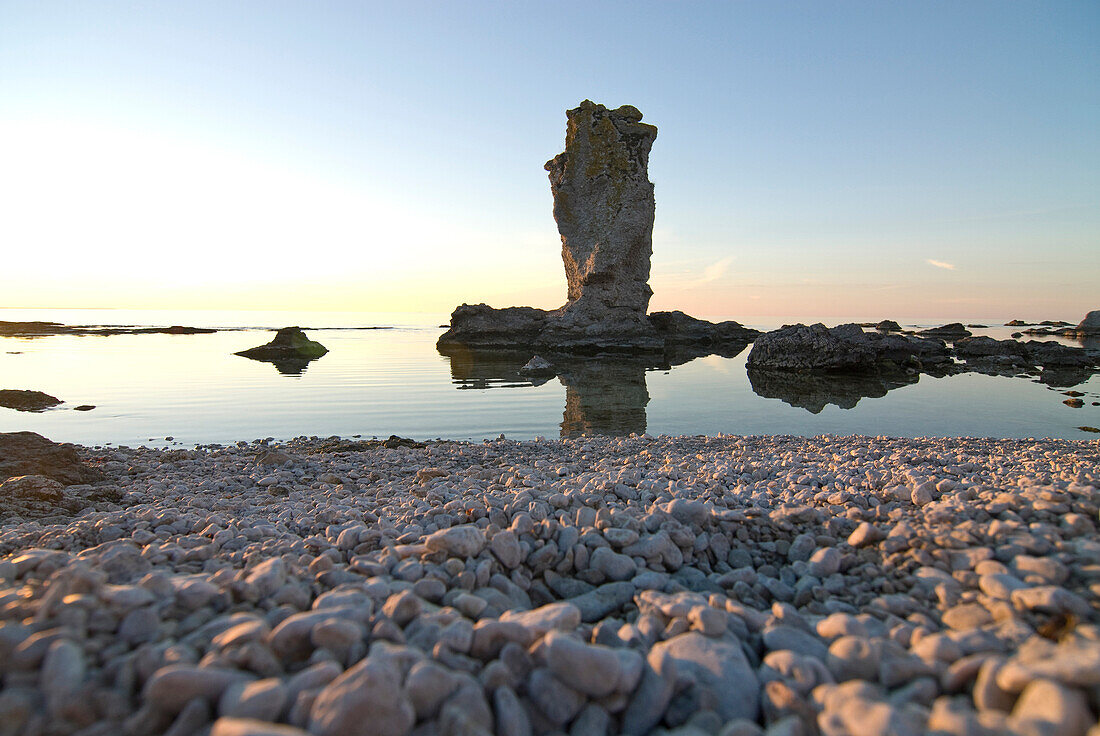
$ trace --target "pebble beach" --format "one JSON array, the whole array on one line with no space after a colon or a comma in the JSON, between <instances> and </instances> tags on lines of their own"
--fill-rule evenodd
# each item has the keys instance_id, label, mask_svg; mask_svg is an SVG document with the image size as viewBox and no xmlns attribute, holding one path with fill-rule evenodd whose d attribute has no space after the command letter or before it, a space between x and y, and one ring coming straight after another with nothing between
<instances>
[{"instance_id":1,"label":"pebble beach","mask_svg":"<svg viewBox=\"0 0 1100 736\"><path fill-rule=\"evenodd\" d=\"M78 448L114 491L74 516L0 519L0 735L385 736L451 734L678 734L682 736L953 734L1100 735L1100 472L1100 441L850 437L640 436L552 441L421 442L305 438L170 450L142 448Z\"/></svg>"}]
</instances>

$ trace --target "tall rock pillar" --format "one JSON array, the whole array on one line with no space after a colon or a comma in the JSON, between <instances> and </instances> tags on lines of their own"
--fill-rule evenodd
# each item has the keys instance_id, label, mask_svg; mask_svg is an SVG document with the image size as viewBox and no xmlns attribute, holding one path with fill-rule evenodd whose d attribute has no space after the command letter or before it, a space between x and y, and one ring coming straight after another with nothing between
<instances>
[{"instance_id":1,"label":"tall rock pillar","mask_svg":"<svg viewBox=\"0 0 1100 736\"><path fill-rule=\"evenodd\" d=\"M555 315L558 328L584 327L597 324L622 329L632 323L643 324L652 292L648 284L652 247L652 230L654 222L654 188L648 177L648 156L658 128L641 122L642 114L629 104L612 110L587 100L567 113L566 150L546 164L554 200L553 212L562 241L562 252L568 285L567 302Z\"/></svg>"}]
</instances>

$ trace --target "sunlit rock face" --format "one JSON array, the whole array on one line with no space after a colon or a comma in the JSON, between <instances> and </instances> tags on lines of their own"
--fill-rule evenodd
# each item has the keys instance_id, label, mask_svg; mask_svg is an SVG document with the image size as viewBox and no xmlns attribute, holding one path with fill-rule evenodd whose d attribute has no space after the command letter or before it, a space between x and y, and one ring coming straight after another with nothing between
<instances>
[{"instance_id":1,"label":"sunlit rock face","mask_svg":"<svg viewBox=\"0 0 1100 736\"><path fill-rule=\"evenodd\" d=\"M562 322L580 326L602 323L643 322L652 292L648 284L652 251L652 230L654 222L654 188L648 177L648 159L658 128L641 122L642 114L629 104L613 110L587 100L568 112L565 151L546 163L554 201L553 213L562 242L562 253L567 280L567 302L559 311Z\"/></svg>"}]
</instances>

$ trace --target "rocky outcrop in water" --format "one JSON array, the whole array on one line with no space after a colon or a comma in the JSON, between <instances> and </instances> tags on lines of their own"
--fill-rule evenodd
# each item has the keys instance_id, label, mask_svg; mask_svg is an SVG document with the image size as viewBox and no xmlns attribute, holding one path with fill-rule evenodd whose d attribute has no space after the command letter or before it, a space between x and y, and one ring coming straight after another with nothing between
<instances>
[{"instance_id":1,"label":"rocky outcrop in water","mask_svg":"<svg viewBox=\"0 0 1100 736\"><path fill-rule=\"evenodd\" d=\"M957 337L950 348L940 339L877 332L865 332L857 323L828 328L821 324L808 325L795 324L767 333L757 338L746 362L751 383L757 392L810 410L831 402L844 407L844 403L817 400L828 393L815 386L815 375L839 374L845 379L872 376L873 382L862 381L853 393L842 388L841 394L876 396L905 383L907 374L927 373L936 376L966 372L1010 376L1030 375L1051 386L1073 386L1086 380L1095 373L1100 362L1100 353L1085 347L1073 347L1050 341L997 340L989 337ZM788 372L793 378L769 375L775 372ZM870 392L861 394L869 386Z\"/></svg>"},{"instance_id":2,"label":"rocky outcrop in water","mask_svg":"<svg viewBox=\"0 0 1100 736\"><path fill-rule=\"evenodd\" d=\"M139 334L159 334L182 335L211 334L219 331L218 329L176 325L165 327L70 325L55 322L39 321L0 321L0 336L11 337L44 337L57 335L100 336Z\"/></svg>"},{"instance_id":3,"label":"rocky outcrop in water","mask_svg":"<svg viewBox=\"0 0 1100 736\"><path fill-rule=\"evenodd\" d=\"M1089 337L1100 337L1100 310L1094 310L1089 312L1086 316L1076 327L1069 336L1075 337L1081 339Z\"/></svg>"},{"instance_id":4,"label":"rocky outcrop in water","mask_svg":"<svg viewBox=\"0 0 1100 736\"><path fill-rule=\"evenodd\" d=\"M439 340L439 347L462 345L480 349L551 349L563 352L658 352L687 345L700 349L720 349L722 345L751 340L757 333L731 321L716 325L678 312L646 314L652 291L649 285L654 209L653 185L648 178L648 156L658 129L642 122L642 113L628 105L612 110L587 100L567 114L566 150L546 163L554 199L554 215L561 238L567 285L567 302L556 311L527 307L493 308L484 304L459 306L452 314L448 331Z\"/></svg>"},{"instance_id":5,"label":"rocky outcrop in water","mask_svg":"<svg viewBox=\"0 0 1100 736\"><path fill-rule=\"evenodd\" d=\"M31 412L41 412L55 407L64 402L54 397L41 391L27 390L2 389L0 393L0 406L20 411Z\"/></svg>"},{"instance_id":6,"label":"rocky outcrop in water","mask_svg":"<svg viewBox=\"0 0 1100 736\"><path fill-rule=\"evenodd\" d=\"M568 288L568 301L560 311L563 323L580 326L593 325L642 325L653 290L648 286L654 217L654 188L648 177L649 152L657 134L657 127L641 122L642 114L629 104L612 111L587 100L567 114L566 150L546 163L554 200L554 217L560 234Z\"/></svg>"},{"instance_id":7,"label":"rocky outcrop in water","mask_svg":"<svg viewBox=\"0 0 1100 736\"><path fill-rule=\"evenodd\" d=\"M951 363L945 343L939 340L893 334L867 333L857 324L845 324L830 329L818 323L810 326L799 324L787 326L758 337L747 359L747 367L774 370L807 371L845 371L849 372L870 371L884 364L888 367L904 365L916 369L931 369Z\"/></svg>"},{"instance_id":8,"label":"rocky outcrop in water","mask_svg":"<svg viewBox=\"0 0 1100 736\"><path fill-rule=\"evenodd\" d=\"M936 337L950 340L958 338L970 337L972 334L962 323L950 323L942 326L927 329L920 331L920 335L931 337Z\"/></svg>"},{"instance_id":9,"label":"rocky outcrop in water","mask_svg":"<svg viewBox=\"0 0 1100 736\"><path fill-rule=\"evenodd\" d=\"M318 359L327 353L328 349L319 343L308 338L299 326L281 328L269 343L246 350L234 354L259 361L272 363L280 373L291 375L300 375L312 360Z\"/></svg>"},{"instance_id":10,"label":"rocky outcrop in water","mask_svg":"<svg viewBox=\"0 0 1100 736\"><path fill-rule=\"evenodd\" d=\"M987 337L973 337L954 341L955 356L964 362L964 370L992 375L1037 374L1041 382L1054 386L1072 386L1085 381L1093 374L1100 363L1100 357L1094 352L1083 348L1067 346L1053 341L1036 341L998 340Z\"/></svg>"}]
</instances>

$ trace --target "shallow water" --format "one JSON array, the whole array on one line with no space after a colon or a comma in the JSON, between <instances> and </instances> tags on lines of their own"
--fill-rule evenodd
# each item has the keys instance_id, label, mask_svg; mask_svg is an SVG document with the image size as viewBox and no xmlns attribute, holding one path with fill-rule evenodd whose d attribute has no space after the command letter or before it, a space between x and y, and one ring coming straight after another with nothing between
<instances>
[{"instance_id":1,"label":"shallow water","mask_svg":"<svg viewBox=\"0 0 1100 736\"><path fill-rule=\"evenodd\" d=\"M70 324L187 325L251 328L203 335L54 336L34 339L0 338L0 388L42 390L67 402L57 409L35 414L0 408L0 431L33 430L55 440L88 444L173 445L318 435L477 439L502 435L517 438L595 433L710 434L857 434L907 436L959 436L1096 438L1077 427L1100 424L1100 379L1095 377L1072 387L1087 394L1083 409L1062 404L1068 385L1051 388L1030 379L968 374L939 378L924 375L904 386L871 381L749 379L744 365L749 349L732 358L710 356L665 370L627 360L581 361L564 367L562 374L535 386L516 372L529 356L489 360L466 354L441 356L434 347L444 315L409 315L80 311L3 310L0 320L49 319ZM280 373L275 366L231 354L268 341L272 334L259 327L301 324L331 351L296 375ZM998 327L974 332L1004 339L1014 328ZM779 320L744 322L765 330L779 326ZM940 325L944 320L900 321L904 325ZM72 411L80 404L96 405L91 412ZM393 325L385 330L350 328Z\"/></svg>"}]
</instances>

